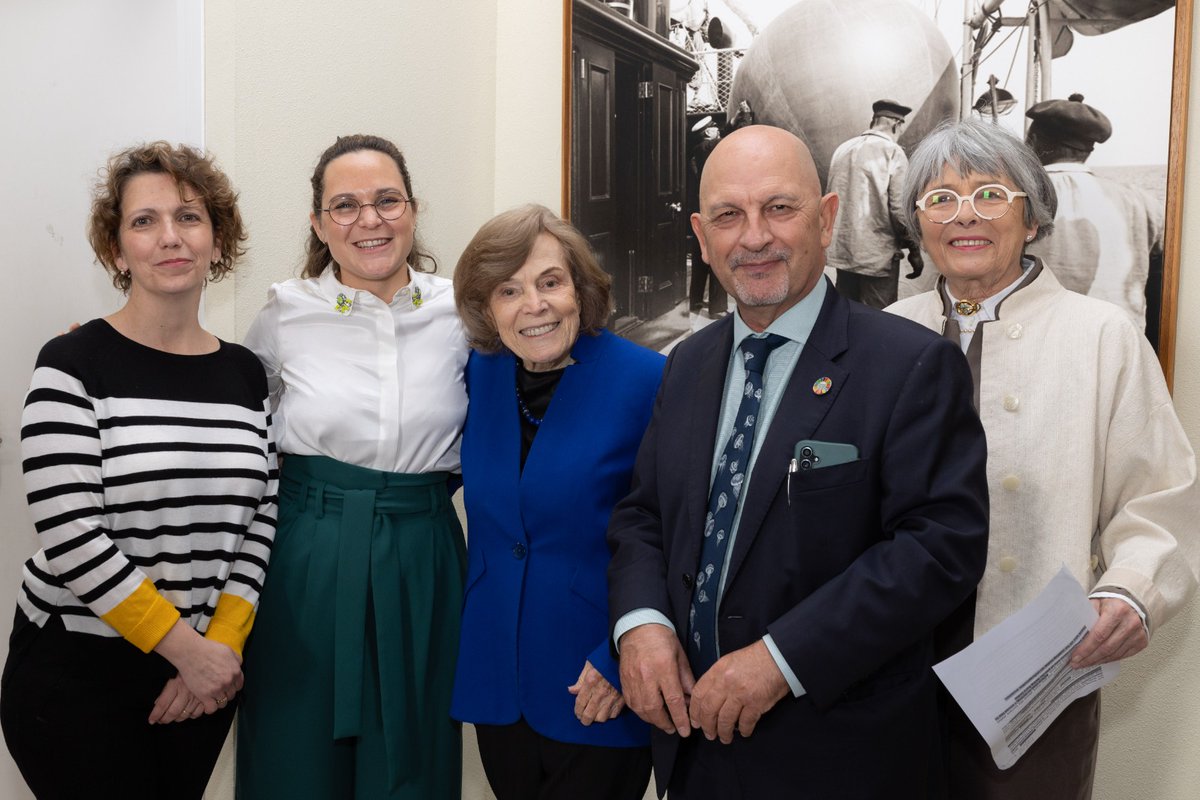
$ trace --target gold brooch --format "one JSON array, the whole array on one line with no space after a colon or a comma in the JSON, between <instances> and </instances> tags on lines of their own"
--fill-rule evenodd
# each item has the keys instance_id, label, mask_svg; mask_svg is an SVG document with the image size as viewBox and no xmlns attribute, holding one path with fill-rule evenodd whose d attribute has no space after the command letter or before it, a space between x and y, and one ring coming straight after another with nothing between
<instances>
[{"instance_id":1,"label":"gold brooch","mask_svg":"<svg viewBox=\"0 0 1200 800\"><path fill-rule=\"evenodd\" d=\"M981 308L981 304L977 302L968 300L959 300L954 305L955 311L962 316L970 316L978 312Z\"/></svg>"}]
</instances>

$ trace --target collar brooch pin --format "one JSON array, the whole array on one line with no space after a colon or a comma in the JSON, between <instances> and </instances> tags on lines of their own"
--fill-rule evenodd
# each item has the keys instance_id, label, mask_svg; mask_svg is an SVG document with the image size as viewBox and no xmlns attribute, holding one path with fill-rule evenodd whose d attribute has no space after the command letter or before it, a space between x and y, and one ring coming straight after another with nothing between
<instances>
[{"instance_id":1,"label":"collar brooch pin","mask_svg":"<svg viewBox=\"0 0 1200 800\"><path fill-rule=\"evenodd\" d=\"M959 300L954 305L955 310L962 316L971 316L978 312L982 307L979 302L968 300Z\"/></svg>"}]
</instances>

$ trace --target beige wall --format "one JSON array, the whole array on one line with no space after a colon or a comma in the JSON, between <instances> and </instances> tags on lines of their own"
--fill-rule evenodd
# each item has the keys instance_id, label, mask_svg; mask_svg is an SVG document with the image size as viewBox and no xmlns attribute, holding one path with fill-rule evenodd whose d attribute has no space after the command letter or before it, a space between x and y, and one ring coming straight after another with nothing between
<instances>
[{"instance_id":1,"label":"beige wall","mask_svg":"<svg viewBox=\"0 0 1200 800\"><path fill-rule=\"evenodd\" d=\"M219 333L241 337L261 305L269 284L297 274L307 223L311 171L321 151L340 133L374 132L396 141L407 157L420 206L419 229L447 275L473 231L496 211L515 203L536 200L558 208L560 173L560 68L561 8L554 0L502 2L351 2L333 5L265 0L251 4L209 0L206 11L206 137L241 191L241 206L251 230L252 246L234 281L214 286L207 299L208 322ZM556 97L548 106L541 102L548 94Z\"/></svg>"},{"instance_id":2,"label":"beige wall","mask_svg":"<svg viewBox=\"0 0 1200 800\"><path fill-rule=\"evenodd\" d=\"M244 334L269 284L297 273L307 210L309 173L320 151L340 132L376 132L395 139L410 159L415 191L423 202L420 224L446 275L476 227L494 212L531 199L558 209L561 177L561 4L556 0L500 0L467 2L351 2L333 6L272 0L237 4L232 0L208 0L206 15L206 140L236 180L252 235L252 250L234 282L212 288L207 301L209 320L218 333L236 338ZM1200 781L1200 670L1200 616L1191 608L1156 636L1150 650L1127 664L1116 684L1106 691L1097 800L1194 798ZM1200 224L1185 230L1175 400L1194 445L1200 450L1200 278L1192 268L1200 257ZM465 763L464 798L489 798L469 736ZM1189 167L1185 220L1196 219L1200 198L1200 155ZM1200 89L1193 101L1191 145L1200 144ZM1192 78L1200 88L1199 58Z\"/></svg>"}]
</instances>

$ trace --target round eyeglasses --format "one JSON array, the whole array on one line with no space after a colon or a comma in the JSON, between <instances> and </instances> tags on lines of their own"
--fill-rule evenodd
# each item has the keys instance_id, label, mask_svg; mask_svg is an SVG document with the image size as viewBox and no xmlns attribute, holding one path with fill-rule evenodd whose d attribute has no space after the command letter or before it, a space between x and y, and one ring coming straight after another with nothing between
<instances>
[{"instance_id":1,"label":"round eyeglasses","mask_svg":"<svg viewBox=\"0 0 1200 800\"><path fill-rule=\"evenodd\" d=\"M334 222L344 226L352 225L358 220L363 208L368 207L373 207L380 218L389 221L393 221L402 217L413 198L407 198L398 193L386 193L379 196L374 203L362 203L351 197L340 197L331 202L330 207L317 210L328 213Z\"/></svg>"},{"instance_id":2,"label":"round eyeglasses","mask_svg":"<svg viewBox=\"0 0 1200 800\"><path fill-rule=\"evenodd\" d=\"M941 188L930 191L916 201L916 206L932 224L947 224L955 220L961 211L964 202L969 203L977 216L983 219L992 220L1002 217L1009 211L1014 199L1018 197L1028 197L1027 193L1014 191L1000 184L988 184L977 189L969 196L963 196L950 189Z\"/></svg>"}]
</instances>

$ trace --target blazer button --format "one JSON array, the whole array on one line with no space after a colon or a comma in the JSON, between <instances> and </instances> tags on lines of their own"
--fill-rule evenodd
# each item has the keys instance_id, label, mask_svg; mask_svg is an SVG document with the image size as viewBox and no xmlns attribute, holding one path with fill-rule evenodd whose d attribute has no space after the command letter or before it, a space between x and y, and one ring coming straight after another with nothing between
<instances>
[{"instance_id":1,"label":"blazer button","mask_svg":"<svg viewBox=\"0 0 1200 800\"><path fill-rule=\"evenodd\" d=\"M1007 329L1007 334L1010 339L1017 339L1021 337L1023 331L1022 326L1018 323L1014 323Z\"/></svg>"},{"instance_id":2,"label":"blazer button","mask_svg":"<svg viewBox=\"0 0 1200 800\"><path fill-rule=\"evenodd\" d=\"M1016 491L1021 486L1021 480L1016 474L1009 474L1002 479L1001 484L1004 489L1010 491Z\"/></svg>"},{"instance_id":3,"label":"blazer button","mask_svg":"<svg viewBox=\"0 0 1200 800\"><path fill-rule=\"evenodd\" d=\"M1020 403L1019 399L1014 395L1010 394L1003 397L1003 407L1006 411L1015 412L1018 410Z\"/></svg>"},{"instance_id":4,"label":"blazer button","mask_svg":"<svg viewBox=\"0 0 1200 800\"><path fill-rule=\"evenodd\" d=\"M513 547L512 552L516 559L523 559L527 553L527 547L522 543L517 542Z\"/></svg>"},{"instance_id":5,"label":"blazer button","mask_svg":"<svg viewBox=\"0 0 1200 800\"><path fill-rule=\"evenodd\" d=\"M686 590L691 590L693 587L694 580L692 575L688 574L682 574L682 582Z\"/></svg>"},{"instance_id":6,"label":"blazer button","mask_svg":"<svg viewBox=\"0 0 1200 800\"><path fill-rule=\"evenodd\" d=\"M1005 556L998 560L998 566L1001 572L1010 573L1017 569L1017 559L1011 556Z\"/></svg>"}]
</instances>

